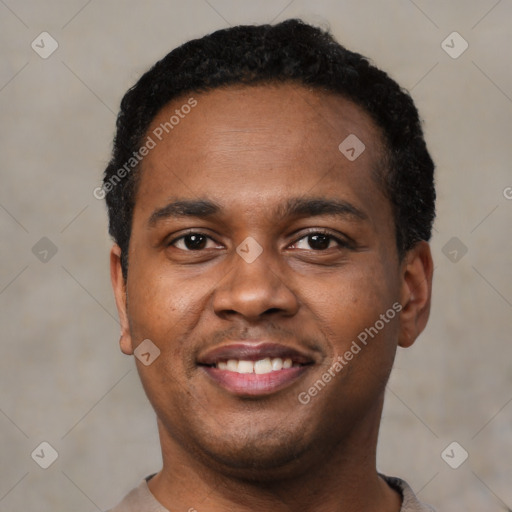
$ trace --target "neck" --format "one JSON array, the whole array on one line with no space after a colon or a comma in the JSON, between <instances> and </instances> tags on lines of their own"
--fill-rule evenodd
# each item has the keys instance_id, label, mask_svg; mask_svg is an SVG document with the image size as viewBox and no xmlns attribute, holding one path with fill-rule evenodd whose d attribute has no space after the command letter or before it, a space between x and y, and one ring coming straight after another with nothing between
<instances>
[{"instance_id":1,"label":"neck","mask_svg":"<svg viewBox=\"0 0 512 512\"><path fill-rule=\"evenodd\" d=\"M300 461L292 468L273 469L271 474L247 478L214 464L210 464L195 456L169 435L160 421L159 427L163 456L163 469L148 482L151 492L162 505L170 510L198 510L212 512L227 512L233 510L248 512L264 509L279 512L298 510L305 512L318 511L321 503L321 510L327 512L368 512L378 510L382 512L399 512L401 504L401 497L381 479L376 470L376 448L382 406L372 418L366 418L335 446L324 447L323 454L313 448L310 455Z\"/></svg>"}]
</instances>

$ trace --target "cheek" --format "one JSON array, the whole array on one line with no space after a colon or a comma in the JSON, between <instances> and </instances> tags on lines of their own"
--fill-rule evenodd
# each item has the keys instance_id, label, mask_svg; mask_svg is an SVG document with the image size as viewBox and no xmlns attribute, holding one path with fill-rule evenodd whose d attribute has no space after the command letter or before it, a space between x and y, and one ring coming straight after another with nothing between
<instances>
[{"instance_id":1,"label":"cheek","mask_svg":"<svg viewBox=\"0 0 512 512\"><path fill-rule=\"evenodd\" d=\"M171 275L163 273L161 269L151 269L148 265L134 270L128 281L128 305L132 318L142 322L147 319L158 323L170 323L172 319L186 316L192 303L197 300L195 296L194 289L191 285L192 280L184 282Z\"/></svg>"},{"instance_id":2,"label":"cheek","mask_svg":"<svg viewBox=\"0 0 512 512\"><path fill-rule=\"evenodd\" d=\"M130 331L134 348L143 340L148 339L158 347L160 354L150 365L146 366L137 361L139 375L147 396L155 408L166 408L173 414L180 414L176 408L183 399L183 380L190 365L187 361L186 343L183 343L195 324L193 303L195 298L188 287L176 286L175 282L146 266L144 269L138 268L129 276L128 287L128 312L130 320ZM171 401L167 400L170 395L176 397Z\"/></svg>"},{"instance_id":3,"label":"cheek","mask_svg":"<svg viewBox=\"0 0 512 512\"><path fill-rule=\"evenodd\" d=\"M186 311L187 306L184 302L186 295L173 291L172 287L166 286L166 282L155 272L149 272L145 273L137 271L133 267L134 272L130 275L129 271L127 287L128 311L132 341L134 347L144 339L149 339L158 346L161 351L170 349L169 336L172 332L178 330L182 324L181 320Z\"/></svg>"},{"instance_id":4,"label":"cheek","mask_svg":"<svg viewBox=\"0 0 512 512\"><path fill-rule=\"evenodd\" d=\"M323 377L330 379L329 392L325 395L324 400L337 400L340 404L339 411L344 412L348 406L357 409L362 415L374 398L381 393L389 377L395 355L398 336L398 312L392 307L396 302L396 295L383 273L369 271L352 274L349 279L332 283L329 288L329 293L318 297L317 303L322 305L316 312L318 316L317 324L327 338L330 352L323 368ZM345 397L342 401L339 396Z\"/></svg>"},{"instance_id":5,"label":"cheek","mask_svg":"<svg viewBox=\"0 0 512 512\"><path fill-rule=\"evenodd\" d=\"M176 273L164 274L160 271L153 271L147 266L142 270L138 269L132 275L132 281L128 283L128 313L130 321L130 329L134 347L144 339L149 339L157 345L164 357L160 358L160 362L167 361L173 365L173 372L179 371L178 366L186 371L192 367L190 349L190 343L186 343L189 338L193 336L194 329L197 325L203 311L207 306L210 288L215 284L213 280L206 280L198 277L186 279Z\"/></svg>"},{"instance_id":6,"label":"cheek","mask_svg":"<svg viewBox=\"0 0 512 512\"><path fill-rule=\"evenodd\" d=\"M392 307L398 297L398 288L389 271L379 265L368 264L355 267L323 283L323 286L317 287L313 290L309 289L306 300L316 316L319 327L330 341L333 351L338 355L345 352L358 337L364 341L366 337L370 340L379 338L383 343L378 344L384 348L393 343L397 330L397 320L398 316ZM383 314L384 320L380 319Z\"/></svg>"}]
</instances>

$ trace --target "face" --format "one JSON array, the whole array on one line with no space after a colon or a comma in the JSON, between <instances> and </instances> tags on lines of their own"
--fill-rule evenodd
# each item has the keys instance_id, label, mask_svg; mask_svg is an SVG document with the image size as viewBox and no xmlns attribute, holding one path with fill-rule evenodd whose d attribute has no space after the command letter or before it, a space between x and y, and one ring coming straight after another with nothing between
<instances>
[{"instance_id":1,"label":"face","mask_svg":"<svg viewBox=\"0 0 512 512\"><path fill-rule=\"evenodd\" d=\"M122 325L121 348L128 354L148 338L161 352L148 367L136 360L142 383L158 417L163 446L179 446L194 458L222 469L247 475L312 463L355 435L372 436L378 428L384 390L398 343L410 345L427 320L430 295L430 255L427 244L420 244L402 260L398 260L392 208L373 177L382 159L381 133L359 107L339 96L284 84L276 86L228 87L175 100L157 115L147 133L157 144L143 160L133 217L127 281L122 279L117 246L111 256L113 282ZM337 147L350 135L355 135L366 147L356 159L349 160ZM180 119L167 134L160 128L179 109ZM192 96L198 103L193 109L182 109Z\"/></svg>"}]
</instances>

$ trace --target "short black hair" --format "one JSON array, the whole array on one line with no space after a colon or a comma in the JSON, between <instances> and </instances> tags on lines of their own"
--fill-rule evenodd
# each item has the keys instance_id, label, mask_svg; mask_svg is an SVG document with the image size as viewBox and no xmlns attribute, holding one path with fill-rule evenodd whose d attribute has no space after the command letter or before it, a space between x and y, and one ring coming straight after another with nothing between
<instances>
[{"instance_id":1,"label":"short black hair","mask_svg":"<svg viewBox=\"0 0 512 512\"><path fill-rule=\"evenodd\" d=\"M172 100L187 93L197 93L237 84L253 85L289 82L339 94L362 108L382 131L385 148L385 170L380 180L393 208L397 248L400 258L420 240L430 240L435 211L434 165L427 149L417 110L409 94L384 72L370 63L368 59L341 46L328 31L309 25L298 19L290 19L274 25L248 25L219 30L202 38L189 41L175 49L151 67L123 97L117 121L112 156L104 174L103 191L108 208L109 232L122 251L121 259L124 277L128 269L128 253L136 191L139 165L133 164L133 170L126 166L138 151L152 121L162 108Z\"/></svg>"}]
</instances>

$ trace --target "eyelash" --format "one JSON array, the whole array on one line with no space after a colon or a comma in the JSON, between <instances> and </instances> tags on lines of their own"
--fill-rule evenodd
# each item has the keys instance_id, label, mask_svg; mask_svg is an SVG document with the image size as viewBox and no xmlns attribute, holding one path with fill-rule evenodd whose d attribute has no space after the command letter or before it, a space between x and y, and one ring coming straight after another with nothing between
<instances>
[{"instance_id":1,"label":"eyelash","mask_svg":"<svg viewBox=\"0 0 512 512\"><path fill-rule=\"evenodd\" d=\"M349 242L342 239L334 235L330 231L320 229L316 229L311 231L304 234L304 235L292 242L292 245L294 245L305 238L309 236L318 234L323 235L338 243L340 248L351 248L351 244ZM186 233L167 242L167 246L172 246L178 241L188 236L193 235L198 235L203 236L218 243L215 239L205 233L198 231L190 231ZM182 249L186 252L201 252L202 249L198 250ZM317 252L323 252L328 249L317 250L311 249L312 251Z\"/></svg>"},{"instance_id":2,"label":"eyelash","mask_svg":"<svg viewBox=\"0 0 512 512\"><path fill-rule=\"evenodd\" d=\"M317 235L317 234L325 236L329 239L334 241L338 244L338 248L342 248L345 249L353 247L348 241L341 238L333 234L327 230L317 229L306 233L292 243L294 244L312 235ZM325 249L319 250L311 249L312 251L317 252L323 252L329 249Z\"/></svg>"}]
</instances>

